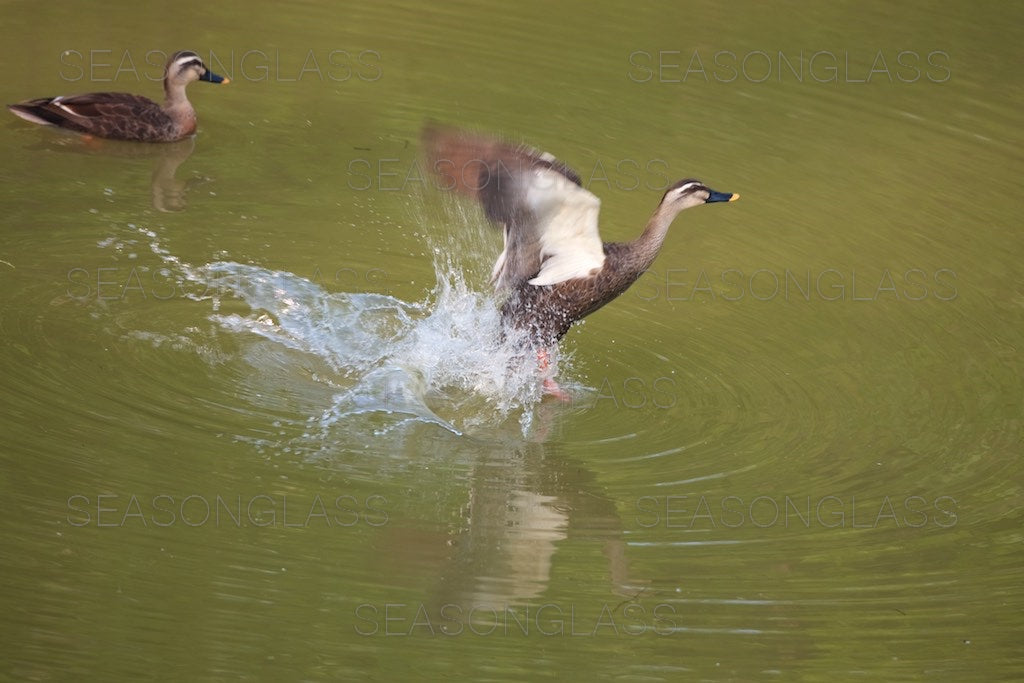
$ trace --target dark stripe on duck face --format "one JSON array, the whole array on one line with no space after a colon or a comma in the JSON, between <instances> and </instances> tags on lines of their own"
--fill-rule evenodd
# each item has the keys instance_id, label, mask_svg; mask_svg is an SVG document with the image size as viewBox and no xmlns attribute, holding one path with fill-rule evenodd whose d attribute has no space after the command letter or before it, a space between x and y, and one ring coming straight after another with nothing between
<instances>
[{"instance_id":1,"label":"dark stripe on duck face","mask_svg":"<svg viewBox=\"0 0 1024 683\"><path fill-rule=\"evenodd\" d=\"M173 54L170 59L170 63L176 63L186 58L191 58L200 59L199 54L189 50L183 50Z\"/></svg>"},{"instance_id":2,"label":"dark stripe on duck face","mask_svg":"<svg viewBox=\"0 0 1024 683\"><path fill-rule=\"evenodd\" d=\"M697 179L692 178L688 178L679 181L670 186L666 191L670 191L680 189L689 184L694 184L694 185L703 187L703 183Z\"/></svg>"},{"instance_id":3,"label":"dark stripe on duck face","mask_svg":"<svg viewBox=\"0 0 1024 683\"><path fill-rule=\"evenodd\" d=\"M198 66L202 69L206 69L199 55L193 51L187 50L175 52L168 60L165 70L165 79L179 77L185 70L194 66Z\"/></svg>"},{"instance_id":4,"label":"dark stripe on duck face","mask_svg":"<svg viewBox=\"0 0 1024 683\"><path fill-rule=\"evenodd\" d=\"M203 63L197 56L186 61L179 60L176 64L177 67L175 73L176 77L182 74L188 69L192 67L197 67L205 73L206 73L206 68Z\"/></svg>"},{"instance_id":5,"label":"dark stripe on duck face","mask_svg":"<svg viewBox=\"0 0 1024 683\"><path fill-rule=\"evenodd\" d=\"M661 201L663 202L672 194L689 194L696 191L703 190L710 191L701 181L694 179L685 179L675 183L667 189L663 196Z\"/></svg>"}]
</instances>

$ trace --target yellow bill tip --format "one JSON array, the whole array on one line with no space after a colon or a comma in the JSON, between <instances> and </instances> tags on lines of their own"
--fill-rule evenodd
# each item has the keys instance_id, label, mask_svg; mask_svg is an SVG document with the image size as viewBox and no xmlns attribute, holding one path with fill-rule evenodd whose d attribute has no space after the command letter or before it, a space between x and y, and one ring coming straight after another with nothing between
<instances>
[{"instance_id":1,"label":"yellow bill tip","mask_svg":"<svg viewBox=\"0 0 1024 683\"><path fill-rule=\"evenodd\" d=\"M739 194L733 193L728 201L731 202L738 200L741 196Z\"/></svg>"}]
</instances>

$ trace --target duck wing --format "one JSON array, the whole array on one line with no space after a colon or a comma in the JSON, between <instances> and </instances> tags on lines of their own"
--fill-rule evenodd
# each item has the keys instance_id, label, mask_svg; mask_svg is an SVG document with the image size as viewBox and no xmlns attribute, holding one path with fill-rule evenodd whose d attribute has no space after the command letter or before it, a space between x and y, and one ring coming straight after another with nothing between
<instances>
[{"instance_id":1,"label":"duck wing","mask_svg":"<svg viewBox=\"0 0 1024 683\"><path fill-rule=\"evenodd\" d=\"M605 254L598 229L599 199L583 187L579 177L574 171L551 155L526 146L516 145L459 130L429 126L424 130L423 138L431 170L440 177L444 188L472 197L480 202L488 218L503 229L504 247L492 270L492 281L498 289L521 286L525 281L534 286L551 285L573 279L590 277L603 267Z\"/></svg>"},{"instance_id":2,"label":"duck wing","mask_svg":"<svg viewBox=\"0 0 1024 683\"><path fill-rule=\"evenodd\" d=\"M158 129L168 126L169 118L157 103L148 98L127 93L103 92L35 99L8 106L11 111L22 118L38 124L53 125L108 137L128 137L141 126Z\"/></svg>"}]
</instances>

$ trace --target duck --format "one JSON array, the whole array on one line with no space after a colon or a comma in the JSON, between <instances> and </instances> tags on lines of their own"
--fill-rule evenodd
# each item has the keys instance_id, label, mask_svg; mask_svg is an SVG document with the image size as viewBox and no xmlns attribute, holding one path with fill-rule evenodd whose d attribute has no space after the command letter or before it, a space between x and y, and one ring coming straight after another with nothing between
<instances>
[{"instance_id":1,"label":"duck","mask_svg":"<svg viewBox=\"0 0 1024 683\"><path fill-rule=\"evenodd\" d=\"M197 121L196 112L186 96L186 86L196 80L225 85L231 81L214 73L207 68L197 53L190 51L179 51L171 55L166 65L163 82L166 100L162 106L147 97L120 92L104 92L42 98L6 105L14 114L27 121L42 125L51 125L92 136L111 139L147 142L174 142L190 136L196 131Z\"/></svg>"},{"instance_id":2,"label":"duck","mask_svg":"<svg viewBox=\"0 0 1024 683\"><path fill-rule=\"evenodd\" d=\"M437 176L439 188L477 200L490 223L502 230L504 245L493 266L490 280L497 292L506 294L499 312L504 331L517 330L527 346L537 354L538 366L543 375L548 369L553 348L574 324L620 296L652 266L667 236L669 228L681 211L704 204L732 202L740 198L737 193L716 191L694 177L670 184L638 238L627 242L603 242L598 227L600 200L583 186L580 176L561 160L527 145L510 143L499 138L429 123L421 134L430 172ZM543 378L544 392L568 401L568 396L551 377Z\"/></svg>"}]
</instances>

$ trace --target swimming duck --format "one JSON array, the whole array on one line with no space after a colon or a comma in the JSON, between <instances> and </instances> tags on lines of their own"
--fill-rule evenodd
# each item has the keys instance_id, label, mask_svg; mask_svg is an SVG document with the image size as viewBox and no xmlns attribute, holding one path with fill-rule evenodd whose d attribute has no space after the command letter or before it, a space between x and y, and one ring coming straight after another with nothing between
<instances>
[{"instance_id":1,"label":"swimming duck","mask_svg":"<svg viewBox=\"0 0 1024 683\"><path fill-rule=\"evenodd\" d=\"M185 87L193 81L200 80L217 84L231 81L208 70L198 55L190 51L179 51L172 55L166 64L164 79L165 102L163 106L145 97L126 93L108 92L35 99L7 106L16 115L35 124L50 125L104 138L150 142L170 142L180 140L194 133L197 125L196 112L186 97Z\"/></svg>"},{"instance_id":2,"label":"swimming duck","mask_svg":"<svg viewBox=\"0 0 1024 683\"><path fill-rule=\"evenodd\" d=\"M668 188L639 238L623 243L602 242L598 229L599 199L583 187L579 175L555 157L532 148L458 130L429 125L422 134L430 169L441 178L443 188L469 196L480 202L488 219L503 230L504 246L493 267L491 279L497 290L508 293L500 311L504 325L525 332L542 371L548 369L549 351L575 323L619 296L651 266L665 239L671 223L682 210L703 204L736 201L739 194L715 191L697 179L682 179ZM567 398L551 378L546 378L543 386L548 393Z\"/></svg>"}]
</instances>

